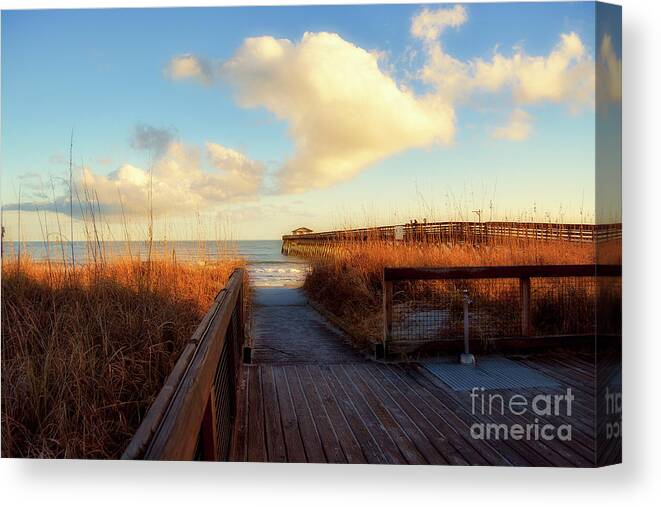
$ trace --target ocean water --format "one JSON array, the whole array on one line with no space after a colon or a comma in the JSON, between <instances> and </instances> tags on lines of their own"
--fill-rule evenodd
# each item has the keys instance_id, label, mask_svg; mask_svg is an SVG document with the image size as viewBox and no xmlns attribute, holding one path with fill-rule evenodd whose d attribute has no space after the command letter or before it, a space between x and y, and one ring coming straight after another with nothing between
<instances>
[{"instance_id":1,"label":"ocean water","mask_svg":"<svg viewBox=\"0 0 661 507\"><path fill-rule=\"evenodd\" d=\"M166 243L154 242L153 251L160 255L174 256L179 260L205 262L240 256L246 260L248 271L252 285L258 287L275 287L279 286L294 287L302 285L309 266L305 259L293 256L285 256L281 254L282 240L256 240L250 241L218 242L214 241L174 241ZM71 244L63 243L64 252L59 244L50 244L50 253L43 241L21 243L21 254L30 256L33 260L40 261L50 258L54 262L62 261L64 257L68 263L71 257ZM139 257L146 260L149 248L145 242L105 242L105 255L109 257L113 255L128 255L129 249L133 258ZM73 243L73 254L77 263L93 262L99 250L93 243L82 241ZM4 242L5 254L16 255L18 251L18 243Z\"/></svg>"},{"instance_id":2,"label":"ocean water","mask_svg":"<svg viewBox=\"0 0 661 507\"><path fill-rule=\"evenodd\" d=\"M279 286L294 287L301 286L310 267L306 260L299 257L281 255L282 241L278 240L271 241L237 241L239 254L248 261L247 268L252 285L258 287L272 287Z\"/></svg>"}]
</instances>

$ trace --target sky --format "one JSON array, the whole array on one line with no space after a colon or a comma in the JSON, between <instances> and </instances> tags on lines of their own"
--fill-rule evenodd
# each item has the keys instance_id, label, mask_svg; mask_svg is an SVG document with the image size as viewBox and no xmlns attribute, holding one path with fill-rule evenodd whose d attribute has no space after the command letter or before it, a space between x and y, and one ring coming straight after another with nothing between
<instances>
[{"instance_id":1,"label":"sky","mask_svg":"<svg viewBox=\"0 0 661 507\"><path fill-rule=\"evenodd\" d=\"M462 4L10 11L2 12L2 183L3 223L11 240L19 237L17 209L21 206L21 239L36 240L55 233L69 239L63 226L73 214L74 239L85 238L84 218L99 220L110 239L144 238L148 214L153 210L155 235L175 239L212 239L225 233L235 239L274 239L301 225L316 230L428 220L475 219L480 209L482 219L589 222L618 212L595 205L596 119L602 115L606 153L601 161L616 178L621 92L621 35L615 14L597 28L594 3L579 3L538 3ZM69 148L73 139L71 201L69 181Z\"/></svg>"}]
</instances>

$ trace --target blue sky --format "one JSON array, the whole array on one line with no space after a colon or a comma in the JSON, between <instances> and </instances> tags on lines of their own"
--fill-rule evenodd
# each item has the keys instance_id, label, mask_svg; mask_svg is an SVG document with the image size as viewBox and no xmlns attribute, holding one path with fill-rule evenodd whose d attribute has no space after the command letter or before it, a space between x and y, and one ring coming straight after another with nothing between
<instances>
[{"instance_id":1,"label":"blue sky","mask_svg":"<svg viewBox=\"0 0 661 507\"><path fill-rule=\"evenodd\" d=\"M552 81L576 79L599 58L602 41L596 39L594 3L472 4L451 12L457 22L434 16L438 9L454 10L455 5L420 5L35 11L2 12L2 198L8 230L12 233L19 186L26 209L49 210L45 220L54 220L50 177L66 176L69 136L73 127L76 172L86 167L98 189L110 229L118 226L112 183L118 181L117 169L129 165L136 175L152 166L173 208L159 207L172 235L185 238L197 213L210 224L218 220L234 223L236 238L274 238L302 224L317 229L422 219L471 218L471 209L483 208L485 217L575 221L594 219L595 105L571 86L549 90L536 81L524 82L536 62L549 63L564 34L572 34L565 66ZM313 36L324 31L338 36L329 42L352 58L379 53L375 77L384 82L384 98L392 81L401 92L401 101L411 106L411 125L399 133L394 112L383 113L395 123L369 118L341 89L345 80L335 75L329 92L288 80L268 65L257 78L252 70L267 63L262 52L229 70L225 62L236 60L248 37L291 40L290 57L281 64L304 78L325 73L323 42ZM359 146L337 134L338 148L313 136L345 128L325 125L329 118L350 119L346 132L361 135L383 121L384 134L372 136L369 154L360 153ZM432 54L450 57L463 65L457 79L466 84L453 91L442 81L451 74L447 62L433 64ZM136 142L136 128L167 135L161 151ZM476 58L494 72L506 69L514 75L498 82L476 75ZM36 213L25 212L24 239L38 239L41 235ZM189 67L174 67L177 58L213 69L207 83ZM143 196L133 176L123 181L127 199ZM417 16L425 30L438 29L438 37L412 32L412 22ZM65 206L68 190L56 180L55 199ZM255 79L276 79L272 94L261 89ZM394 106L393 102L369 104L371 114ZM426 118L429 101L442 105L443 111ZM178 194L176 177L181 177L192 198ZM348 76L359 98L364 91L358 77ZM318 113L322 107L345 108L347 114ZM347 169L340 176L326 162L330 158ZM619 33L613 34L615 58L620 58ZM169 142L185 148L187 155L175 154ZM227 187L220 191L201 190L202 186ZM313 34L307 46L301 41L305 32ZM431 77L424 80L419 72L427 67ZM169 169L169 159L177 160L177 170ZM135 203L137 225L142 203ZM494 53L506 62L497 68ZM418 140L418 121L426 125ZM315 49L314 58L300 62ZM47 199L38 188L47 186Z\"/></svg>"}]
</instances>

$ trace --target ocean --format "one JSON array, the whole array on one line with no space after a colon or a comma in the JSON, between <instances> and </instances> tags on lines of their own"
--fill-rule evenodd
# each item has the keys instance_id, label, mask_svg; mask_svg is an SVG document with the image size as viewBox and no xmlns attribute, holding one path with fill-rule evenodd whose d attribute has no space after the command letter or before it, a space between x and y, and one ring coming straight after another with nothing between
<instances>
[{"instance_id":1,"label":"ocean","mask_svg":"<svg viewBox=\"0 0 661 507\"><path fill-rule=\"evenodd\" d=\"M173 251L178 260L204 262L240 256L246 260L248 271L252 285L258 287L275 287L279 286L294 287L302 285L309 266L305 259L293 256L285 256L281 254L282 241L278 240L226 241L186 241L154 242L153 251L159 254L171 256ZM71 257L71 244L63 243L64 255L59 244L51 243L49 252L47 247L41 240L21 243L22 256L26 254L36 261L42 261L50 257L53 262L62 261L63 257L69 262ZM114 254L127 255L130 247L131 256L146 259L148 251L146 242L105 242L106 256L110 257ZM73 245L73 253L77 263L93 262L94 258L94 244L83 241L75 241ZM4 246L7 254L14 255L18 253L18 244L14 242L5 242Z\"/></svg>"}]
</instances>

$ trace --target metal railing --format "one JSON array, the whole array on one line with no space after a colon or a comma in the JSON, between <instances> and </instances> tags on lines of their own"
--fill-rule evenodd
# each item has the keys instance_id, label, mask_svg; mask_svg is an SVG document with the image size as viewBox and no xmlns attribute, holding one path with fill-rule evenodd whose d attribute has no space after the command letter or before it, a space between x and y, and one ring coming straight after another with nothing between
<instances>
[{"instance_id":1,"label":"metal railing","mask_svg":"<svg viewBox=\"0 0 661 507\"><path fill-rule=\"evenodd\" d=\"M241 368L245 333L244 285L246 273L241 268L235 270L185 347L173 369L125 451L121 459L176 460L206 460L211 461L226 460L229 454L237 406L236 394L237 378Z\"/></svg>"},{"instance_id":2,"label":"metal railing","mask_svg":"<svg viewBox=\"0 0 661 507\"><path fill-rule=\"evenodd\" d=\"M383 349L378 352L385 355L394 350L419 349L434 342L454 342L460 345L466 337L483 342L500 338L556 337L621 332L621 265L542 265L430 268L385 268L383 275Z\"/></svg>"}]
</instances>

